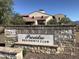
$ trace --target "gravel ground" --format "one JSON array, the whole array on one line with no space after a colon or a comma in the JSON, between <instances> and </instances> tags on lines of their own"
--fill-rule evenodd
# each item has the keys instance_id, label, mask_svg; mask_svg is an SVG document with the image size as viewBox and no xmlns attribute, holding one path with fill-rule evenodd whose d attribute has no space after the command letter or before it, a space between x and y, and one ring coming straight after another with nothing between
<instances>
[{"instance_id":1,"label":"gravel ground","mask_svg":"<svg viewBox=\"0 0 79 59\"><path fill-rule=\"evenodd\" d=\"M43 54L33 53L29 52L29 54L28 52L24 58L25 59L79 59L79 56L77 55L73 56L64 54L50 54L52 55L47 54Z\"/></svg>"}]
</instances>

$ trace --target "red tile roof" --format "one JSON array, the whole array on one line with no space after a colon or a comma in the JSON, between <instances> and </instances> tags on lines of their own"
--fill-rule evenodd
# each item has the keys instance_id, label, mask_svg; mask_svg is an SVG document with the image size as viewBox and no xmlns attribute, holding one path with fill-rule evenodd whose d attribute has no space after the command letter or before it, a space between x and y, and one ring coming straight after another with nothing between
<instances>
[{"instance_id":1,"label":"red tile roof","mask_svg":"<svg viewBox=\"0 0 79 59\"><path fill-rule=\"evenodd\" d=\"M43 16L45 17L23 17L24 21L33 21L40 20L44 20L48 18L48 16Z\"/></svg>"}]
</instances>

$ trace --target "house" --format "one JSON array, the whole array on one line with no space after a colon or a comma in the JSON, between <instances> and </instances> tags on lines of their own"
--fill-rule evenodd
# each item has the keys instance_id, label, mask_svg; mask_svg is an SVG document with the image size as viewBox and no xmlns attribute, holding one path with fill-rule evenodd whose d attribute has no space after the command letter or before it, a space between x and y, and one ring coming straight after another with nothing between
<instances>
[{"instance_id":1,"label":"house","mask_svg":"<svg viewBox=\"0 0 79 59\"><path fill-rule=\"evenodd\" d=\"M61 18L65 17L65 15L61 14L52 15L48 14L43 10L39 10L37 11L36 11L26 15L22 15L24 22L25 20L26 25L47 25L47 22L52 19L56 19L57 23L60 19L61 21Z\"/></svg>"}]
</instances>

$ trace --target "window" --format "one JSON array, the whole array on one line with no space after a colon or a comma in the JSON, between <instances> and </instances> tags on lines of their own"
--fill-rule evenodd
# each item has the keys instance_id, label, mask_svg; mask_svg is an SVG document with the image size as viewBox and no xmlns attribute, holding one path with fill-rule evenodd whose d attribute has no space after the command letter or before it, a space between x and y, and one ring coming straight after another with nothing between
<instances>
[{"instance_id":1,"label":"window","mask_svg":"<svg viewBox=\"0 0 79 59\"><path fill-rule=\"evenodd\" d=\"M61 20L60 16L58 19Z\"/></svg>"},{"instance_id":2,"label":"window","mask_svg":"<svg viewBox=\"0 0 79 59\"><path fill-rule=\"evenodd\" d=\"M52 16L53 19L56 19L55 16Z\"/></svg>"},{"instance_id":3,"label":"window","mask_svg":"<svg viewBox=\"0 0 79 59\"><path fill-rule=\"evenodd\" d=\"M40 17L43 18L43 16Z\"/></svg>"},{"instance_id":4,"label":"window","mask_svg":"<svg viewBox=\"0 0 79 59\"><path fill-rule=\"evenodd\" d=\"M29 17L29 15L24 16L27 17Z\"/></svg>"},{"instance_id":5,"label":"window","mask_svg":"<svg viewBox=\"0 0 79 59\"><path fill-rule=\"evenodd\" d=\"M34 16L32 16L32 19L34 19Z\"/></svg>"}]
</instances>

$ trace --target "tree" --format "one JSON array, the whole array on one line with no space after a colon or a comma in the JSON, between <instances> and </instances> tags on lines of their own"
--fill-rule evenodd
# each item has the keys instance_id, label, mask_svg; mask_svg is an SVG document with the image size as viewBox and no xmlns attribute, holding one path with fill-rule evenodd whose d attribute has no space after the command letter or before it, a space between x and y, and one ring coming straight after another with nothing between
<instances>
[{"instance_id":1,"label":"tree","mask_svg":"<svg viewBox=\"0 0 79 59\"><path fill-rule=\"evenodd\" d=\"M13 3L12 0L0 0L0 24L3 25L10 25L10 21L12 20L12 7Z\"/></svg>"},{"instance_id":2,"label":"tree","mask_svg":"<svg viewBox=\"0 0 79 59\"><path fill-rule=\"evenodd\" d=\"M65 17L63 17L59 22L59 24L73 24L73 23L69 18Z\"/></svg>"},{"instance_id":3,"label":"tree","mask_svg":"<svg viewBox=\"0 0 79 59\"><path fill-rule=\"evenodd\" d=\"M23 58L25 56L27 52L25 47L24 49L23 47Z\"/></svg>"},{"instance_id":4,"label":"tree","mask_svg":"<svg viewBox=\"0 0 79 59\"><path fill-rule=\"evenodd\" d=\"M14 25L24 25L26 23L22 20L24 19L18 14L15 14L11 23Z\"/></svg>"},{"instance_id":5,"label":"tree","mask_svg":"<svg viewBox=\"0 0 79 59\"><path fill-rule=\"evenodd\" d=\"M57 24L57 23L56 19L52 19L48 21L47 24L48 25Z\"/></svg>"}]
</instances>

